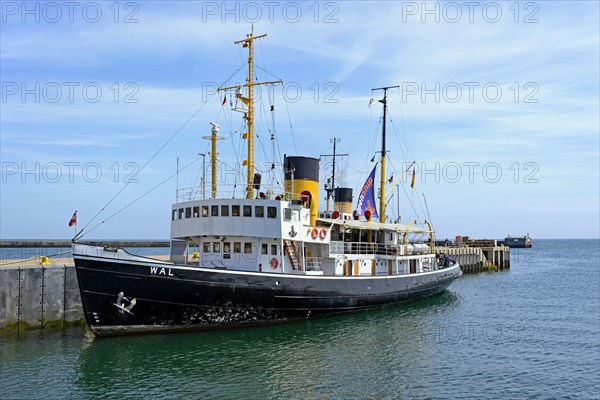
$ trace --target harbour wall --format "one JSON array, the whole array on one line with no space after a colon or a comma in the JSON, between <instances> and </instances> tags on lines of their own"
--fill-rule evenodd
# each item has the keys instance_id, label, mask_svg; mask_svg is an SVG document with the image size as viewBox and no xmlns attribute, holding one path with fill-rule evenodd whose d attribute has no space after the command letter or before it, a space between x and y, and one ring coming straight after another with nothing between
<instances>
[{"instance_id":1,"label":"harbour wall","mask_svg":"<svg viewBox=\"0 0 600 400\"><path fill-rule=\"evenodd\" d=\"M32 266L6 266L0 267L0 329L5 329L18 331L36 328L63 327L69 324L83 323L83 314L78 284L74 265L34 265Z\"/></svg>"}]
</instances>

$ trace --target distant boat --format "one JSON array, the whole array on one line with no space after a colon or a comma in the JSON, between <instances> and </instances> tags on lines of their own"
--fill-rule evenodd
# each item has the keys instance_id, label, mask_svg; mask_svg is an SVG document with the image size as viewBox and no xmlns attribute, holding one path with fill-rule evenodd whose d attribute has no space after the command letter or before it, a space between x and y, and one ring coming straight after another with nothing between
<instances>
[{"instance_id":1,"label":"distant boat","mask_svg":"<svg viewBox=\"0 0 600 400\"><path fill-rule=\"evenodd\" d=\"M230 89L237 90L236 99L240 101L247 128L248 158L243 163L247 178L245 198L217 197L215 174L217 133L220 127L213 122L211 139L213 144L212 158L213 176L211 197L177 202L171 206L171 260L165 261L131 254L121 248L84 244L74 240L73 253L86 321L97 336L244 326L333 315L394 305L434 295L446 289L461 273L458 263L433 253L434 237L430 223L426 221L419 227L416 220L406 225L386 222L385 205L386 161L385 134L388 87L383 88L383 117L379 211L375 203L375 168L370 174L360 194L357 208L352 210L352 188L334 188L334 210L319 213L319 159L299 156L284 156L283 166L285 178L283 187L267 187L262 193L260 175L254 172L254 126L253 87L259 84L253 81L253 41L266 35L255 36L253 32L239 42L249 50L247 83Z\"/></svg>"},{"instance_id":2,"label":"distant boat","mask_svg":"<svg viewBox=\"0 0 600 400\"><path fill-rule=\"evenodd\" d=\"M532 242L530 237L528 233L525 236L521 237L513 237L509 235L505 238L503 244L506 246L513 248L531 248L532 246Z\"/></svg>"}]
</instances>

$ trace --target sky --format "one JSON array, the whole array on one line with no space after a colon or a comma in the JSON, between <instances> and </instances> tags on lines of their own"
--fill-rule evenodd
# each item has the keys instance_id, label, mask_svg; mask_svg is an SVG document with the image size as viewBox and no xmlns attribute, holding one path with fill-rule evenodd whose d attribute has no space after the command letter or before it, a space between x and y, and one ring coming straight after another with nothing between
<instances>
[{"instance_id":1,"label":"sky","mask_svg":"<svg viewBox=\"0 0 600 400\"><path fill-rule=\"evenodd\" d=\"M0 157L2 177L0 195L0 239L67 239L75 235L68 223L75 209L89 239L168 239L171 204L179 197L201 196L202 165L210 183L209 150L210 121L219 123L224 140L218 142L219 192L223 197L242 196L244 178L237 167L246 156L242 114L231 110L234 92L216 93L215 88L245 81L247 50L233 43L250 33L269 35L255 42L255 78L261 81L283 80L283 84L262 87L256 107L256 161L265 185L281 183L281 173L271 174L270 163L280 164L284 154L317 157L333 153L331 139L338 137L336 170L336 186L354 188L355 198L375 163L370 161L381 146L381 103L369 101L383 98L377 87L400 86L388 90L387 148L388 152L388 216L396 220L399 208L402 222L430 220L439 239L460 235L497 239L529 233L534 238L599 238L600 102L600 13L597 1L471 2L386 2L362 1L312 2L108 1L74 2L1 1L0 6ZM321 158L321 208L325 206L323 183L331 174L331 156ZM414 190L409 185L414 168L416 180Z\"/></svg>"}]
</instances>

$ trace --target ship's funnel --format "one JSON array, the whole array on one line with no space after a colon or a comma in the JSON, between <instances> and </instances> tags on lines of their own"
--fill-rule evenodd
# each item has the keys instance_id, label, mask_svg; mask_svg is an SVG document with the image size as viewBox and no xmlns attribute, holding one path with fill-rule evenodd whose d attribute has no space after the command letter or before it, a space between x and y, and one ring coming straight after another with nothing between
<instances>
[{"instance_id":1,"label":"ship's funnel","mask_svg":"<svg viewBox=\"0 0 600 400\"><path fill-rule=\"evenodd\" d=\"M342 213L352 214L352 188L334 188L334 209Z\"/></svg>"},{"instance_id":2,"label":"ship's funnel","mask_svg":"<svg viewBox=\"0 0 600 400\"><path fill-rule=\"evenodd\" d=\"M310 210L310 224L314 226L318 215L319 179L319 159L310 157L294 156L284 156L284 165L285 177L284 186L286 193L290 196L292 200L302 200Z\"/></svg>"}]
</instances>

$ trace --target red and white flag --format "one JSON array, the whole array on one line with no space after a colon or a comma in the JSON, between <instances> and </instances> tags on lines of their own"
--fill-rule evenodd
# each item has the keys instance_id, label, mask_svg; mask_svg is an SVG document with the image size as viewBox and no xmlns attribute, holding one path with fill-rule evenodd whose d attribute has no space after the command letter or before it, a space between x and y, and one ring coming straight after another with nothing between
<instances>
[{"instance_id":1,"label":"red and white flag","mask_svg":"<svg viewBox=\"0 0 600 400\"><path fill-rule=\"evenodd\" d=\"M225 105L226 103L226 95L225 95L223 100L222 105Z\"/></svg>"},{"instance_id":2,"label":"red and white flag","mask_svg":"<svg viewBox=\"0 0 600 400\"><path fill-rule=\"evenodd\" d=\"M74 225L77 224L77 213L78 211L76 210L70 220L68 224L69 228L70 227Z\"/></svg>"}]
</instances>

